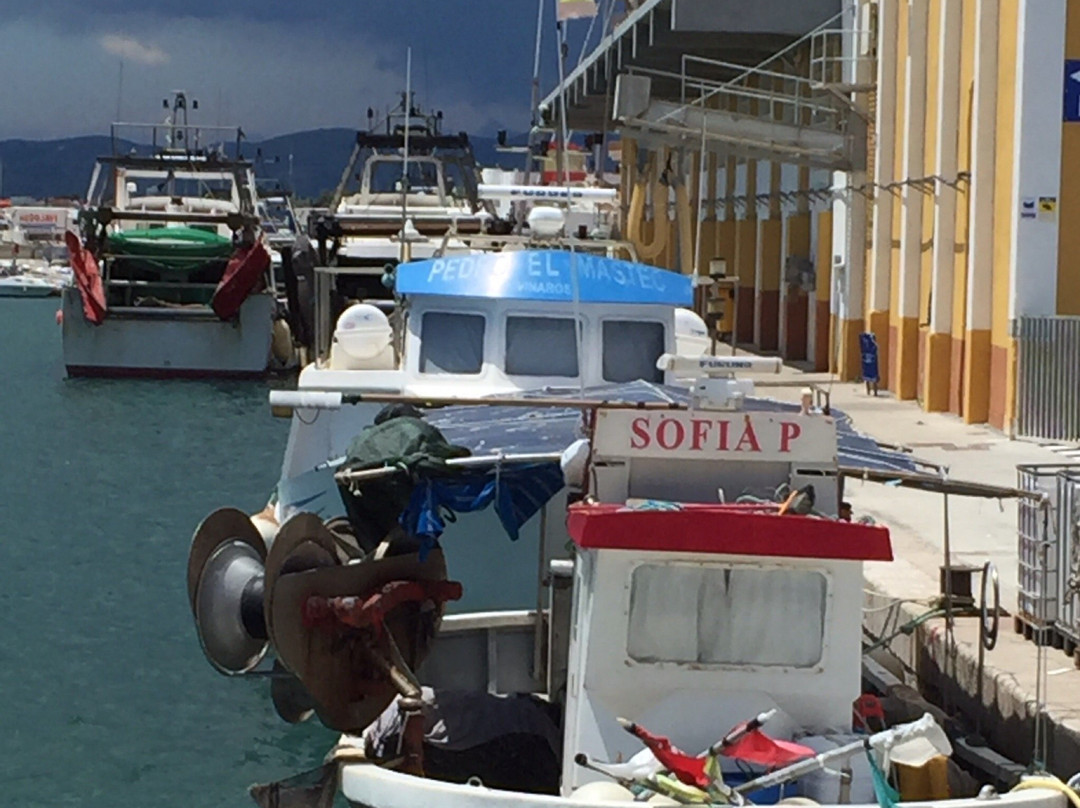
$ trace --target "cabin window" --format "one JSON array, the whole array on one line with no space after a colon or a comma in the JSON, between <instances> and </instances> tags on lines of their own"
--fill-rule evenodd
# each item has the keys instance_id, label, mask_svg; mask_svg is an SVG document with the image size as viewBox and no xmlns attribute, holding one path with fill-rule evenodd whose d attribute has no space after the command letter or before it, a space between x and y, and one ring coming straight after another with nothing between
<instances>
[{"instance_id":1,"label":"cabin window","mask_svg":"<svg viewBox=\"0 0 1080 808\"><path fill-rule=\"evenodd\" d=\"M822 659L828 583L823 573L807 570L742 567L704 567L685 565L641 565L632 574L629 621L628 654L639 662L665 662L746 666L776 666L804 668L816 666Z\"/></svg>"},{"instance_id":2,"label":"cabin window","mask_svg":"<svg viewBox=\"0 0 1080 808\"><path fill-rule=\"evenodd\" d=\"M424 373L479 374L482 368L485 327L485 318L479 315L435 312L428 312L422 316L420 359L420 371Z\"/></svg>"},{"instance_id":3,"label":"cabin window","mask_svg":"<svg viewBox=\"0 0 1080 808\"><path fill-rule=\"evenodd\" d=\"M623 320L608 320L603 323L602 371L604 381L618 383L640 380L663 383L663 372L656 367L657 360L664 353L665 343L664 325L660 323Z\"/></svg>"},{"instance_id":4,"label":"cabin window","mask_svg":"<svg viewBox=\"0 0 1080 808\"><path fill-rule=\"evenodd\" d=\"M510 316L506 320L505 370L508 375L535 376L575 377L579 374L576 327L574 320L565 318Z\"/></svg>"}]
</instances>

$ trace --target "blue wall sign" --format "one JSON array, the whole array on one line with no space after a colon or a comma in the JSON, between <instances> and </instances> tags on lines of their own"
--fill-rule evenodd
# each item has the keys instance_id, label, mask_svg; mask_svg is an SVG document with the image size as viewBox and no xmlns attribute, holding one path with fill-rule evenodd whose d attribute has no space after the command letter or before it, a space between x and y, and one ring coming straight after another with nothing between
<instances>
[{"instance_id":1,"label":"blue wall sign","mask_svg":"<svg viewBox=\"0 0 1080 808\"><path fill-rule=\"evenodd\" d=\"M688 276L646 265L579 252L548 250L521 250L452 256L400 264L396 270L395 290L401 295L427 295L565 302L572 302L575 295L581 303L650 304L673 306L691 306L693 301L692 280Z\"/></svg>"},{"instance_id":2,"label":"blue wall sign","mask_svg":"<svg viewBox=\"0 0 1080 808\"><path fill-rule=\"evenodd\" d=\"M1064 97L1063 122L1080 122L1080 60L1066 60L1064 68Z\"/></svg>"}]
</instances>

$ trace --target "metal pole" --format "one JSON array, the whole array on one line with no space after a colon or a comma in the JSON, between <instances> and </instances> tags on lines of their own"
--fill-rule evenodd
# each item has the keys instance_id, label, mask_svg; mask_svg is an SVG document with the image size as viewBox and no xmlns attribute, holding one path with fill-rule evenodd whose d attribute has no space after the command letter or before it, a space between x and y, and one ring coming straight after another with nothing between
<instances>
[{"instance_id":1,"label":"metal pole","mask_svg":"<svg viewBox=\"0 0 1080 808\"><path fill-rule=\"evenodd\" d=\"M731 354L733 357L736 353L737 337L737 329L739 305L739 288L738 277L733 285L733 312L732 321L731 344Z\"/></svg>"},{"instance_id":2,"label":"metal pole","mask_svg":"<svg viewBox=\"0 0 1080 808\"><path fill-rule=\"evenodd\" d=\"M610 58L606 54L604 58L605 68L605 93L604 114L601 135L601 145L595 173L596 179L602 181L609 151L608 146L608 123L611 116L611 91L612 75ZM600 43L609 32L614 4L614 0L609 0L605 13L601 32Z\"/></svg>"},{"instance_id":3,"label":"metal pole","mask_svg":"<svg viewBox=\"0 0 1080 808\"><path fill-rule=\"evenodd\" d=\"M535 131L540 124L539 102L540 96L540 79L541 57L544 5L544 0L538 0L537 22L534 49L534 62L530 105L532 122L527 145L529 150L526 156L525 179L525 184L529 185L532 181L533 158L532 149L534 142Z\"/></svg>"},{"instance_id":4,"label":"metal pole","mask_svg":"<svg viewBox=\"0 0 1080 808\"><path fill-rule=\"evenodd\" d=\"M943 519L944 523L943 542L945 580L944 605L946 625L944 666L946 675L950 675L949 664L953 642L954 621L953 608L952 578L949 506L949 497L947 491L943 495ZM943 478L947 478L947 469L943 469ZM943 699L947 707L948 701L947 696Z\"/></svg>"},{"instance_id":5,"label":"metal pole","mask_svg":"<svg viewBox=\"0 0 1080 808\"><path fill-rule=\"evenodd\" d=\"M564 22L557 22L558 68L559 74L560 138L558 158L558 167L562 184L569 185L569 174L566 168L566 152L568 145L567 115L566 111L564 66L566 45Z\"/></svg>"},{"instance_id":6,"label":"metal pole","mask_svg":"<svg viewBox=\"0 0 1080 808\"><path fill-rule=\"evenodd\" d=\"M399 253L401 262L407 261L406 234L407 214L408 174L410 114L411 108L411 46L407 50L406 81L406 88L404 102L404 119L405 123L404 136L404 149L402 175L402 220L401 241Z\"/></svg>"},{"instance_id":7,"label":"metal pole","mask_svg":"<svg viewBox=\"0 0 1080 808\"><path fill-rule=\"evenodd\" d=\"M533 676L537 683L541 683L543 648L543 599L547 549L546 535L547 531L547 504L540 508L539 521L539 539L537 581L536 612L536 619L534 629L534 645Z\"/></svg>"}]
</instances>

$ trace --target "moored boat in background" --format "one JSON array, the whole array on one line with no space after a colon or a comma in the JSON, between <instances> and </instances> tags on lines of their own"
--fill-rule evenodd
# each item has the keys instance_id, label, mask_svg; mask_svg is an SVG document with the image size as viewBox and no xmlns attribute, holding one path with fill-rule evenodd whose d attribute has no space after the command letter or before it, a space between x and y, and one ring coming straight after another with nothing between
<instances>
[{"instance_id":1,"label":"moored boat in background","mask_svg":"<svg viewBox=\"0 0 1080 808\"><path fill-rule=\"evenodd\" d=\"M253 165L240 155L240 130L188 125L188 97L177 91L166 123L141 126L151 132L151 153L114 154L99 159L89 186L88 207L80 218L82 240L68 238L77 287L65 293L63 303L63 357L69 375L187 377L228 376L261 376L292 361L289 339L275 357L270 350L275 329L285 328L269 254L260 238ZM214 147L200 139L222 136L227 132L236 138L230 155L225 144ZM113 125L114 144L119 129L140 125Z\"/></svg>"}]
</instances>

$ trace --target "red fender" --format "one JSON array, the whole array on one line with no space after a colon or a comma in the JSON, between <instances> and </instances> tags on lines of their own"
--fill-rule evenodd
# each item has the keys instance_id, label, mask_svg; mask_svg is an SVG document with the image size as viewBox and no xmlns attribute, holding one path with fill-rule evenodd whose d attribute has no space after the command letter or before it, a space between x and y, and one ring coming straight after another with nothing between
<instances>
[{"instance_id":1,"label":"red fender","mask_svg":"<svg viewBox=\"0 0 1080 808\"><path fill-rule=\"evenodd\" d=\"M96 259L92 253L84 248L75 232L66 231L65 238L74 277L82 299L84 317L95 326L101 324L106 317L107 305L101 276Z\"/></svg>"},{"instance_id":2,"label":"red fender","mask_svg":"<svg viewBox=\"0 0 1080 808\"><path fill-rule=\"evenodd\" d=\"M243 302L255 288L263 274L270 265L271 259L270 254L259 241L249 245L242 245L237 248L230 260L211 300L211 307L221 320L231 319L239 310Z\"/></svg>"}]
</instances>

